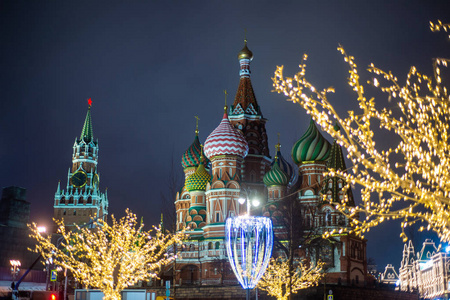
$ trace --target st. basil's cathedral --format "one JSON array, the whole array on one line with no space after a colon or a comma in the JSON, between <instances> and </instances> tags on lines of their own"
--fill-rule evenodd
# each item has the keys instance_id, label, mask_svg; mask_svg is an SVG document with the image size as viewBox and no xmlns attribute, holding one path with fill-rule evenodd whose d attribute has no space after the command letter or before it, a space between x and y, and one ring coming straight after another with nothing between
<instances>
[{"instance_id":1,"label":"st. basil's cathedral","mask_svg":"<svg viewBox=\"0 0 450 300\"><path fill-rule=\"evenodd\" d=\"M326 282L347 285L364 285L367 278L366 240L346 233L336 234L326 239L321 238L324 232L350 226L350 220L335 209L331 203L343 201L345 192L350 205L354 205L352 191L344 189L345 183L342 179L335 177L323 177L327 168L346 170L342 148L335 142L331 143L325 139L312 119L306 132L292 147L291 154L297 170L282 156L280 149L281 145L277 143L275 159L270 157L264 118L255 96L251 82L250 62L254 58L245 41L244 48L238 53L240 81L232 107L225 106L225 111L218 126L207 138L202 146L198 136L198 125L195 134L194 141L182 156L181 162L185 176L185 184L177 194L175 200L176 214L176 230L187 229L188 238L176 248L177 256L176 262L171 266L175 285L194 284L205 285L236 281L233 274L224 270L227 259L224 241L226 218L246 214L247 204L240 204L239 199L245 198L249 201L257 197L262 202L259 207L250 212L255 215L263 215L271 218L274 224L275 238L282 242L286 237L286 228L282 226L283 212L280 205L284 200L297 201L301 218L296 222L301 222L304 232L312 237L308 242L312 244L314 240L320 240L316 247L308 247L296 251L296 255L300 260L305 258L314 263L319 259L325 262Z\"/></svg>"}]
</instances>

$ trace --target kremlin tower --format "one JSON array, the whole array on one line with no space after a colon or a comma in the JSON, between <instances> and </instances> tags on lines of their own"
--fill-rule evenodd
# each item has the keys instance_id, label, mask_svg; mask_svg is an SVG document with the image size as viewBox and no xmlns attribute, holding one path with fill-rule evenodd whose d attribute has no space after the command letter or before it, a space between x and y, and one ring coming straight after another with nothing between
<instances>
[{"instance_id":1,"label":"kremlin tower","mask_svg":"<svg viewBox=\"0 0 450 300\"><path fill-rule=\"evenodd\" d=\"M89 107L81 133L80 138L76 138L73 147L72 166L68 171L68 177L65 191L61 187L59 182L55 195L54 208L54 218L57 220L64 220L65 225L69 228L87 223L96 216L105 220L108 213L108 204L107 193L101 193L99 188L100 176L98 172L98 141L94 140L91 117L91 99L88 100Z\"/></svg>"}]
</instances>

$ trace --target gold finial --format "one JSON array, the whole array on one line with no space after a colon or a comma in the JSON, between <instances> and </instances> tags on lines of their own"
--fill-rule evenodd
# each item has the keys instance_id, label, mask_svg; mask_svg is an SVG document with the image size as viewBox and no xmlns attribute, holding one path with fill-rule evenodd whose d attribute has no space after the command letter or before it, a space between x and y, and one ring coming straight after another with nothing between
<instances>
[{"instance_id":1,"label":"gold finial","mask_svg":"<svg viewBox=\"0 0 450 300\"><path fill-rule=\"evenodd\" d=\"M163 213L161 213L161 224L163 224Z\"/></svg>"},{"instance_id":2,"label":"gold finial","mask_svg":"<svg viewBox=\"0 0 450 300\"><path fill-rule=\"evenodd\" d=\"M247 41L247 37L246 39L247 32L247 30L245 27L244 30L244 41L246 45Z\"/></svg>"},{"instance_id":3,"label":"gold finial","mask_svg":"<svg viewBox=\"0 0 450 300\"><path fill-rule=\"evenodd\" d=\"M224 110L226 113L227 109L227 94L228 96L227 90L224 90L225 98L225 103Z\"/></svg>"},{"instance_id":4,"label":"gold finial","mask_svg":"<svg viewBox=\"0 0 450 300\"><path fill-rule=\"evenodd\" d=\"M196 128L195 132L198 137L199 130L198 129L198 121L200 120L198 116L194 116L196 120Z\"/></svg>"},{"instance_id":5,"label":"gold finial","mask_svg":"<svg viewBox=\"0 0 450 300\"><path fill-rule=\"evenodd\" d=\"M280 141L280 133L277 133L278 138L278 142L275 146L276 150L275 160L279 159L278 158L278 155L277 155L280 150L281 146Z\"/></svg>"},{"instance_id":6,"label":"gold finial","mask_svg":"<svg viewBox=\"0 0 450 300\"><path fill-rule=\"evenodd\" d=\"M200 161L202 164L203 161L203 157L204 159L203 154L203 146L204 148L203 144L200 144L201 150L201 157Z\"/></svg>"}]
</instances>

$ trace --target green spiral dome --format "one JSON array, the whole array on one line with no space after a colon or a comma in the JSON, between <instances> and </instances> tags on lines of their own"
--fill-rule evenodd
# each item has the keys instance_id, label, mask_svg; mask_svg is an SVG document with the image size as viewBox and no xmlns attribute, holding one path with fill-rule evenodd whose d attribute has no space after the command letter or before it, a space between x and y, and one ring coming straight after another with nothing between
<instances>
[{"instance_id":1,"label":"green spiral dome","mask_svg":"<svg viewBox=\"0 0 450 300\"><path fill-rule=\"evenodd\" d=\"M194 173L187 178L185 184L186 190L189 192L198 190L199 191L205 191L207 183L211 180L211 176L206 170L203 164L204 163L200 163L195 173Z\"/></svg>"},{"instance_id":2,"label":"green spiral dome","mask_svg":"<svg viewBox=\"0 0 450 300\"><path fill-rule=\"evenodd\" d=\"M276 160L273 165L270 171L265 174L263 178L263 182L267 187L272 186L287 186L289 182L289 176L283 171L281 169L277 160Z\"/></svg>"},{"instance_id":3,"label":"green spiral dome","mask_svg":"<svg viewBox=\"0 0 450 300\"><path fill-rule=\"evenodd\" d=\"M313 120L311 120L310 124L306 132L294 145L291 152L292 157L294 162L299 166L302 162L309 161L325 161L329 157L331 149L331 145L322 135L317 128Z\"/></svg>"}]
</instances>

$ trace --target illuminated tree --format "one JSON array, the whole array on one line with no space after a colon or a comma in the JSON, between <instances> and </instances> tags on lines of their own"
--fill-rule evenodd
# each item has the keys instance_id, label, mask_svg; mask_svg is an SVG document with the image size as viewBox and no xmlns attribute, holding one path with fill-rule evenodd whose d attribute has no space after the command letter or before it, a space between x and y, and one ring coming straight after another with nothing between
<instances>
[{"instance_id":1,"label":"illuminated tree","mask_svg":"<svg viewBox=\"0 0 450 300\"><path fill-rule=\"evenodd\" d=\"M182 232L172 235L163 233L160 228L153 227L153 230L145 231L143 223L138 224L136 215L127 210L126 215L118 221L112 216L112 226L100 219L93 223L95 228L81 228L77 226L77 230L67 231L62 221L58 221L58 232L61 236L61 245L56 245L51 242L51 236L40 235L35 224L30 225L32 232L31 236L38 241L34 251L42 254L45 259L52 257L56 264L68 269L79 282L87 288L96 288L104 292L104 300L120 299L120 292L127 287L133 285L139 281L157 277L157 273L162 266L172 261L174 257L167 254L167 249L170 245L180 242L183 236Z\"/></svg>"},{"instance_id":2,"label":"illuminated tree","mask_svg":"<svg viewBox=\"0 0 450 300\"><path fill-rule=\"evenodd\" d=\"M300 261L292 277L290 274L290 265L288 260L271 258L268 267L259 282L257 286L259 288L266 291L270 296L274 296L279 300L283 300L288 299L289 295L297 292L298 290L307 288L312 286L316 286L323 275L322 269L323 263L319 262L316 266L309 266ZM289 285L289 281L291 281L290 287Z\"/></svg>"},{"instance_id":3,"label":"illuminated tree","mask_svg":"<svg viewBox=\"0 0 450 300\"><path fill-rule=\"evenodd\" d=\"M366 83L388 94L388 99L398 107L394 110L387 108L376 108L374 98L366 99L365 84L361 83L354 57L348 55L340 45L338 49L349 66L349 74L348 83L356 94L359 111L349 111L347 117L341 118L329 101L328 94L335 91L332 87L318 91L306 78L305 54L299 72L292 78L283 78L283 67L278 67L273 78L275 90L285 95L289 101L300 104L315 121L342 146L347 149L349 158L353 164L349 171L328 170L328 175L342 177L348 184L361 186L362 204L356 207L350 207L344 198L343 204L335 203L337 208L352 219L352 231L361 235L386 220L399 219L401 223L403 240L408 239L402 229L418 222L421 230L435 230L444 241L450 241L450 145L449 141L450 103L446 87L441 83L441 68L446 67L449 60L440 58L434 59L434 76L429 76L419 73L415 67L411 67L403 86L391 72L386 72L371 64L368 69L375 77ZM439 22L430 26L433 31L448 30L450 25ZM388 137L394 146L384 149L375 143ZM340 125L341 130L334 130L335 123ZM357 214L363 217L359 220Z\"/></svg>"}]
</instances>

